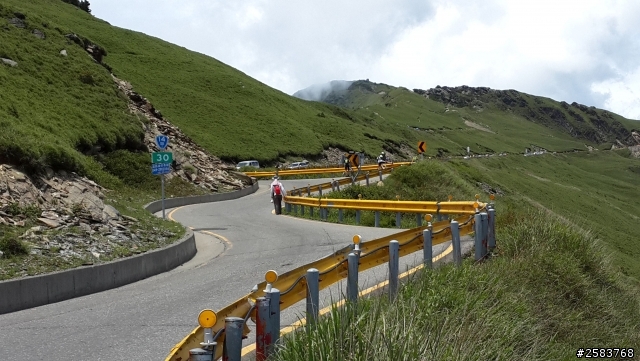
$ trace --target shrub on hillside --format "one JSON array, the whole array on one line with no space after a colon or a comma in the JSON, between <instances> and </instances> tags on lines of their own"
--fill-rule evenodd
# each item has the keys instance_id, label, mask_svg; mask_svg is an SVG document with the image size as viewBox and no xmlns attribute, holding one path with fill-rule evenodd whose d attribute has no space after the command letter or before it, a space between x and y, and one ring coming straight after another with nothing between
<instances>
[{"instance_id":1,"label":"shrub on hillside","mask_svg":"<svg viewBox=\"0 0 640 361\"><path fill-rule=\"evenodd\" d=\"M16 256L25 255L29 254L29 249L27 245L21 241L13 237L4 238L0 239L0 250L8 257L12 256Z\"/></svg>"},{"instance_id":2,"label":"shrub on hillside","mask_svg":"<svg viewBox=\"0 0 640 361\"><path fill-rule=\"evenodd\" d=\"M71 4L87 12L87 13L91 13L90 6L90 2L87 0L62 0L63 2Z\"/></svg>"},{"instance_id":3,"label":"shrub on hillside","mask_svg":"<svg viewBox=\"0 0 640 361\"><path fill-rule=\"evenodd\" d=\"M151 161L149 153L135 153L125 150L117 150L106 155L101 161L104 165L106 171L114 175L123 181L127 185L138 188L143 188L152 189L160 187L160 178L151 174Z\"/></svg>"}]
</instances>

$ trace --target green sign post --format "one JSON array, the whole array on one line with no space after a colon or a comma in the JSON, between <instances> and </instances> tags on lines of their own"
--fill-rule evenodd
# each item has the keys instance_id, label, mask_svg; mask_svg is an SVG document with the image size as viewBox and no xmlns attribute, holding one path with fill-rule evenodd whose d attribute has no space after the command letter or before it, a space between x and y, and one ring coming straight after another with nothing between
<instances>
[{"instance_id":1,"label":"green sign post","mask_svg":"<svg viewBox=\"0 0 640 361\"><path fill-rule=\"evenodd\" d=\"M153 152L152 155L152 163L155 164L171 164L173 161L173 153L171 152Z\"/></svg>"},{"instance_id":2,"label":"green sign post","mask_svg":"<svg viewBox=\"0 0 640 361\"><path fill-rule=\"evenodd\" d=\"M162 213L163 219L166 219L165 214L165 206L164 202L165 198L164 183L164 175L171 172L171 165L173 161L173 156L172 152L152 152L152 174L161 176L162 202ZM166 150L169 142L169 137L165 135L160 134L155 137L155 142L159 150Z\"/></svg>"}]
</instances>

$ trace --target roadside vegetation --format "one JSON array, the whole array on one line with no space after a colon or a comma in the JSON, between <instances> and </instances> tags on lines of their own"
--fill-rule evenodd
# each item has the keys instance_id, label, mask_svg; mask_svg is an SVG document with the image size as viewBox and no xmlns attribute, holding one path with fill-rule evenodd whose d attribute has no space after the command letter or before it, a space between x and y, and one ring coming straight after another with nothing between
<instances>
[{"instance_id":1,"label":"roadside vegetation","mask_svg":"<svg viewBox=\"0 0 640 361\"><path fill-rule=\"evenodd\" d=\"M396 300L390 303L386 294L359 299L355 307L334 308L320 319L316 327L301 329L285 337L274 360L369 360L376 359L399 360L575 360L577 349L587 344L607 345L606 347L637 347L640 343L640 306L638 289L630 286L608 262L607 253L593 234L567 224L557 217L515 201L512 205L500 207L497 228L498 249L489 260L478 264L467 258L460 269L447 265L432 271L419 272L402 285Z\"/></svg>"},{"instance_id":2,"label":"roadside vegetation","mask_svg":"<svg viewBox=\"0 0 640 361\"><path fill-rule=\"evenodd\" d=\"M635 347L640 344L640 285L636 259L638 232L638 191L636 187L638 160L629 158L627 151L532 157L513 156L467 160L419 162L411 167L394 171L384 182L384 186L353 187L328 194L329 198L357 198L358 194L378 199L395 199L396 193L413 200L442 200L452 192L457 200L468 198L488 186L504 194L496 199L497 217L497 249L487 261L479 264L467 258L461 268L445 265L435 270L420 272L402 285L397 299L390 303L386 295L371 296L360 300L355 306L332 309L314 328L301 329L287 336L274 360L367 360L376 359L411 360L426 359L449 360L488 359L567 360L576 358L576 350L586 344L613 345L605 347ZM394 227L395 215L388 215L382 226ZM374 223L363 211L362 223ZM408 218L403 225L413 227Z\"/></svg>"},{"instance_id":3,"label":"roadside vegetation","mask_svg":"<svg viewBox=\"0 0 640 361\"><path fill-rule=\"evenodd\" d=\"M437 161L422 161L410 166L397 168L379 184L378 177L370 177L370 186L362 185L344 186L338 191L329 192L325 189L323 197L333 199L358 199L360 195L365 200L392 200L421 201L448 201L450 194L453 200L464 201L475 201L475 194L481 194L481 190L462 179L444 163ZM380 227L396 228L396 214L392 212L380 212ZM363 226L375 226L375 211L361 211L359 224ZM416 214L402 214L400 228L411 228L416 227ZM309 207L305 207L305 215L299 209L297 214L290 212L286 214L312 219L319 219L319 209L314 206L314 215L311 216ZM343 210L343 224L356 224L356 210ZM332 209L328 214L327 221L336 223L339 219L338 210ZM488 195L483 193L481 201L488 202ZM445 219L448 215L442 215Z\"/></svg>"}]
</instances>

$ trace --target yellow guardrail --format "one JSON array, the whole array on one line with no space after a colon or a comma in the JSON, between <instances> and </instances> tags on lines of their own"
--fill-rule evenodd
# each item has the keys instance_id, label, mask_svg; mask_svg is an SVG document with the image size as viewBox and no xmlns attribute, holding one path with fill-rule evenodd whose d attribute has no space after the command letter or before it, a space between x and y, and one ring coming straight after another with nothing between
<instances>
[{"instance_id":1,"label":"yellow guardrail","mask_svg":"<svg viewBox=\"0 0 640 361\"><path fill-rule=\"evenodd\" d=\"M478 210L486 207L486 203L463 201L429 202L415 201L399 201L365 200L340 199L287 196L284 201L291 205L311 206L314 207L378 211L408 213L429 213L452 214L475 214Z\"/></svg>"},{"instance_id":2,"label":"yellow guardrail","mask_svg":"<svg viewBox=\"0 0 640 361\"><path fill-rule=\"evenodd\" d=\"M311 168L292 170L279 170L277 174L281 176L292 175L302 175L321 174L344 173L344 168L338 167L333 167L329 168ZM271 177L277 173L274 171L257 171L253 172L244 172L246 175L257 178L264 177ZM385 169L391 169L412 164L411 162L397 162L395 163L389 163L385 164ZM374 164L370 165L365 165L361 166L360 171L378 171L378 166Z\"/></svg>"},{"instance_id":3,"label":"yellow guardrail","mask_svg":"<svg viewBox=\"0 0 640 361\"><path fill-rule=\"evenodd\" d=\"M308 269L315 268L320 271L320 290L324 289L347 277L347 256L353 250L352 246L347 246L330 255L311 263L298 267L279 276L271 285L281 291L281 311L306 298L306 289L305 276ZM421 232L429 227L423 226L401 232L385 237L360 243L361 257L360 255L359 271L363 271L385 263L389 261L388 245L391 240L397 240L400 244L400 257L423 249L423 237ZM267 281L258 284L258 290L247 294L231 304L218 311L216 324L212 327L214 334L218 333L225 327L225 317L239 317L247 319L254 312L252 306L256 298L263 296ZM200 347L200 342L204 339L203 328L198 326L171 350L165 361L187 361L189 357L189 350ZM451 237L450 225L449 220L437 222L432 225L432 244L436 245L448 241ZM473 232L474 215L464 215L454 219L459 222L460 235L465 235ZM217 347L214 360L222 356L222 347ZM224 341L224 333L220 333L216 341L221 345ZM248 335L250 331L245 322L243 334Z\"/></svg>"},{"instance_id":4,"label":"yellow guardrail","mask_svg":"<svg viewBox=\"0 0 640 361\"><path fill-rule=\"evenodd\" d=\"M349 177L337 179L332 182L328 182L312 185L306 187L294 188L286 193L289 195L295 195L299 190L302 194L306 192L311 193L317 193L320 189L324 189L323 190L332 188L332 183L336 183L341 186L348 185L354 183L364 181L367 177L367 173L359 175L353 180ZM387 168L382 170L382 174L388 174L392 172L394 168ZM372 177L369 178L374 181ZM400 167L400 165L397 166Z\"/></svg>"}]
</instances>

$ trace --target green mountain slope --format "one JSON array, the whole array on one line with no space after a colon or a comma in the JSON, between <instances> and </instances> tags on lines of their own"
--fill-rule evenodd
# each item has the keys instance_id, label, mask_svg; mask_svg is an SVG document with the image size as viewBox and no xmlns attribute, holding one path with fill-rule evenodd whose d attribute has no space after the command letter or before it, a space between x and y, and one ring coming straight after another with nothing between
<instances>
[{"instance_id":1,"label":"green mountain slope","mask_svg":"<svg viewBox=\"0 0 640 361\"><path fill-rule=\"evenodd\" d=\"M73 45L64 43L64 35L74 33L93 42L107 51L102 61L119 78L129 81L137 92L148 98L160 112L199 144L222 159L233 160L252 158L267 162L289 155L308 156L319 155L323 149L333 146L349 149L364 150L374 155L386 144L398 144L404 140L402 134L392 131L385 125L372 126L366 118L348 113L334 106L300 100L273 89L212 58L143 34L114 27L71 5L55 0L38 0L26 2L19 0L4 0L2 26L11 28L3 34L3 43L14 44L14 51L5 54L11 58L24 58L17 70L7 69L2 71L22 71L35 74L40 72L39 61L52 66L45 70L49 79L57 76L53 69L65 68L64 64L55 64L50 58L62 63L58 53L61 48ZM82 58L81 62L66 70L73 79L88 71L95 73L104 91L108 88L108 72L99 68L75 48L67 61L72 62L76 55ZM17 45L26 38L35 45L38 41L48 44L34 59L25 58L27 52L34 53ZM25 14L29 30L15 29L8 22L16 11ZM71 87L80 92L89 86L75 83L59 84L54 88ZM30 28L38 28L48 37L44 40L38 39L29 33ZM46 79L31 79L34 88L45 88ZM41 108L46 108L46 103L39 104L41 97L31 98ZM5 80L11 84L15 75L10 73ZM122 106L110 106L110 111L117 112ZM107 115L101 114L86 116L100 119ZM4 88L3 92L12 93L11 88ZM35 121L25 115L23 121ZM79 101L69 107L83 105ZM107 107L106 99L102 104Z\"/></svg>"},{"instance_id":2,"label":"green mountain slope","mask_svg":"<svg viewBox=\"0 0 640 361\"><path fill-rule=\"evenodd\" d=\"M69 41L47 17L31 15L23 20L5 5L0 5L0 58L15 60L16 66L0 65L0 120L3 130L0 134L0 161L21 164L35 171L47 165L60 169L74 170L89 167L90 160L81 155L97 148L105 152L122 148L134 150L143 148L141 128L135 117L128 113L126 99L119 98L110 75L78 46L70 46ZM39 31L45 35L44 39L34 35ZM67 52L67 57L59 54L64 48ZM61 7L73 6L61 3Z\"/></svg>"},{"instance_id":3,"label":"green mountain slope","mask_svg":"<svg viewBox=\"0 0 640 361\"><path fill-rule=\"evenodd\" d=\"M534 123L518 108L509 108L491 101L484 101L482 109L476 109L468 102L451 102L447 105L406 89L362 81L354 82L343 95L335 96L333 103L346 107L300 100L273 89L212 58L143 34L115 27L69 4L55 0L2 0L0 21L4 57L18 61L18 67L2 66L0 72L4 85L0 91L0 98L6 106L0 107L0 116L14 131L0 139L0 144L8 161L50 165L61 168L81 170L92 165L81 154L97 150L104 152L123 148L131 150L141 149L138 121L125 111L126 104L110 82L108 68L120 78L131 82L135 90L150 100L155 108L205 149L227 161L255 158L269 165L289 156L314 158L330 147L363 151L373 156L383 149L407 158L413 152L417 141L427 140L429 155L465 154L467 146L475 153L498 152L523 152L525 148L540 147L555 151L585 149L585 145L609 147L618 139L625 142L635 123L608 112L598 111L595 120L589 115L590 109L563 109L560 104L550 100L518 93L527 104L546 103L535 110ZM68 34L75 34L104 50L101 67L69 39ZM572 128L553 126L557 108ZM12 23L17 11L24 15L25 29ZM571 111L584 118L584 126L580 126ZM45 35L45 40L34 36L35 29ZM67 58L58 54L63 48L69 52Z\"/></svg>"},{"instance_id":4,"label":"green mountain slope","mask_svg":"<svg viewBox=\"0 0 640 361\"><path fill-rule=\"evenodd\" d=\"M545 98L521 93L513 90L503 91L481 88L459 87L455 88L443 87L427 90L401 88L361 80L353 82L346 90L343 85L334 91L321 93L321 101L349 108L380 123L389 123L411 129L413 138L419 138L426 141L430 149L427 153L433 155L464 154L468 146L473 153L514 152L524 153L525 148L542 148L552 151L586 150L588 146L609 150L614 144L620 146L637 144L630 132L640 129L640 123L603 110L574 103L570 105ZM304 94L304 90L293 95L300 96Z\"/></svg>"}]
</instances>

